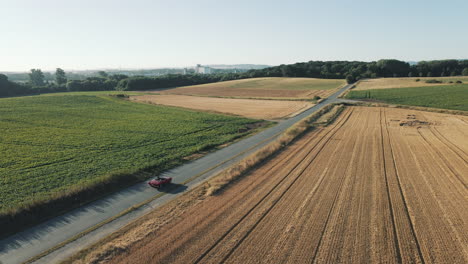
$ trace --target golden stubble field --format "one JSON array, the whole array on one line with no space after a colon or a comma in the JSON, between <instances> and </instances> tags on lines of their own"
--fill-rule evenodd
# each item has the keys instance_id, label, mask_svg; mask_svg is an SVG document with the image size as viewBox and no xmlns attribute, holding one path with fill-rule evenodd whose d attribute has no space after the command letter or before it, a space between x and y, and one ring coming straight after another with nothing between
<instances>
[{"instance_id":1,"label":"golden stubble field","mask_svg":"<svg viewBox=\"0 0 468 264\"><path fill-rule=\"evenodd\" d=\"M448 85L452 85L458 80L462 81L464 83L468 83L468 76L460 76L458 77L428 77L396 78L382 78L361 80L354 89L355 90L385 89L392 88L399 88L422 87L435 86ZM442 81L444 83L426 83L425 81L434 79ZM420 79L420 82L415 80ZM449 83L450 81L455 82L453 83Z\"/></svg>"},{"instance_id":2,"label":"golden stubble field","mask_svg":"<svg viewBox=\"0 0 468 264\"><path fill-rule=\"evenodd\" d=\"M195 95L225 97L256 98L270 98L275 99L282 98L295 99L299 98L308 99L314 98L314 96L327 97L345 85L345 81L340 79L296 78L269 77L267 78L254 78L221 82L175 88L157 92L159 93L168 94Z\"/></svg>"},{"instance_id":3,"label":"golden stubble field","mask_svg":"<svg viewBox=\"0 0 468 264\"><path fill-rule=\"evenodd\" d=\"M313 106L313 103L305 101L269 100L243 99L218 98L212 97L202 97L179 95L144 95L142 96L131 96L129 100L140 102L163 105L181 107L197 110L224 113L242 116L250 118L271 120L291 117Z\"/></svg>"},{"instance_id":4,"label":"golden stubble field","mask_svg":"<svg viewBox=\"0 0 468 264\"><path fill-rule=\"evenodd\" d=\"M84 262L141 263L468 263L468 187L468 117L394 108L348 107L332 125L312 131L269 161L232 185L219 195L205 197L202 190L190 193L150 214L106 244L99 244L97 250L86 257Z\"/></svg>"}]
</instances>

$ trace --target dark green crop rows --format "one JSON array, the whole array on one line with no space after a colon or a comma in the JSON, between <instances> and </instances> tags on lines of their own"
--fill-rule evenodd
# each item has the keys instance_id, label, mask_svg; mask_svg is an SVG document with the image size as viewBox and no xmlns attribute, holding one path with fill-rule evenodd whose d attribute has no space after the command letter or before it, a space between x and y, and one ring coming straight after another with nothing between
<instances>
[{"instance_id":1,"label":"dark green crop rows","mask_svg":"<svg viewBox=\"0 0 468 264\"><path fill-rule=\"evenodd\" d=\"M165 169L181 162L182 158L201 150L224 143L241 135L239 130L255 120L185 110L167 107L139 104L104 96L70 96L41 96L0 99L0 212L30 203L34 200L46 199L71 188L97 180L104 175L155 167Z\"/></svg>"},{"instance_id":2,"label":"dark green crop rows","mask_svg":"<svg viewBox=\"0 0 468 264\"><path fill-rule=\"evenodd\" d=\"M418 106L467 111L468 111L468 85L463 84L461 85L449 85L425 87L405 88L382 89L368 90L353 90L345 97L349 99L364 99L382 101L388 103L397 104Z\"/></svg>"}]
</instances>

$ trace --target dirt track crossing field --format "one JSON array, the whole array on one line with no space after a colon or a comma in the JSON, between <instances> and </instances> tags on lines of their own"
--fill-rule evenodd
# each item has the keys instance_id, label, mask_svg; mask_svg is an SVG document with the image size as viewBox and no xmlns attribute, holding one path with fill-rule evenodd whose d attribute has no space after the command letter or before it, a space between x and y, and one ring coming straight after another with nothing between
<instances>
[{"instance_id":1,"label":"dirt track crossing field","mask_svg":"<svg viewBox=\"0 0 468 264\"><path fill-rule=\"evenodd\" d=\"M257 119L278 119L291 117L313 106L313 103L305 101L289 101L267 100L243 99L218 98L208 97L202 97L178 95L145 95L141 96L131 96L131 99L138 102L146 102L164 105L181 107L199 110L232 114Z\"/></svg>"},{"instance_id":2,"label":"dirt track crossing field","mask_svg":"<svg viewBox=\"0 0 468 264\"><path fill-rule=\"evenodd\" d=\"M468 159L468 121L466 117L402 109L350 107L329 127L311 132L271 160L218 195L205 198L188 209L183 215L147 237L113 259L112 263L362 263L468 263L468 205L467 201Z\"/></svg>"}]
</instances>

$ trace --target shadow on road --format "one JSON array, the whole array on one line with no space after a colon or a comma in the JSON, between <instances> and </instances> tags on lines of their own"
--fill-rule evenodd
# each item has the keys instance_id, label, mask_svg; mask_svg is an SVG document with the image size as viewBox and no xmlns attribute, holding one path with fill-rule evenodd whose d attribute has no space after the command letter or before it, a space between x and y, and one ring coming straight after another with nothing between
<instances>
[{"instance_id":1,"label":"shadow on road","mask_svg":"<svg viewBox=\"0 0 468 264\"><path fill-rule=\"evenodd\" d=\"M186 190L187 190L188 186L181 184L174 183L170 183L159 189L157 190L164 193L166 193L175 194L183 192Z\"/></svg>"}]
</instances>

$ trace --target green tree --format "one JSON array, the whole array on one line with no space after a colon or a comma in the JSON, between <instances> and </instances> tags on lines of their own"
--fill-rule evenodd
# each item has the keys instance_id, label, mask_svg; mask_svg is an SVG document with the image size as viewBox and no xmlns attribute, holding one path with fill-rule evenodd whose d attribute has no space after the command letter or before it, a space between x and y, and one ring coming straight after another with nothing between
<instances>
[{"instance_id":1,"label":"green tree","mask_svg":"<svg viewBox=\"0 0 468 264\"><path fill-rule=\"evenodd\" d=\"M66 87L68 91L80 91L82 88L82 81L76 80L71 80L67 82Z\"/></svg>"},{"instance_id":2,"label":"green tree","mask_svg":"<svg viewBox=\"0 0 468 264\"><path fill-rule=\"evenodd\" d=\"M104 71L100 71L97 73L99 77L106 78L108 78L109 74Z\"/></svg>"},{"instance_id":3,"label":"green tree","mask_svg":"<svg viewBox=\"0 0 468 264\"><path fill-rule=\"evenodd\" d=\"M44 76L43 72L39 69L31 69L31 73L29 73L29 75L30 83L34 86L43 86L45 85L44 80Z\"/></svg>"},{"instance_id":4,"label":"green tree","mask_svg":"<svg viewBox=\"0 0 468 264\"><path fill-rule=\"evenodd\" d=\"M63 85L67 83L67 81L66 74L64 70L60 68L57 68L56 71L55 76L57 85Z\"/></svg>"},{"instance_id":5,"label":"green tree","mask_svg":"<svg viewBox=\"0 0 468 264\"><path fill-rule=\"evenodd\" d=\"M347 83L349 84L355 82L355 80L354 76L350 75L347 75L346 78Z\"/></svg>"},{"instance_id":6,"label":"green tree","mask_svg":"<svg viewBox=\"0 0 468 264\"><path fill-rule=\"evenodd\" d=\"M464 68L462 72L463 77L464 76L468 76L468 68Z\"/></svg>"},{"instance_id":7,"label":"green tree","mask_svg":"<svg viewBox=\"0 0 468 264\"><path fill-rule=\"evenodd\" d=\"M410 66L408 63L401 61L393 59L384 59L377 61L377 63L376 64L381 74L385 77L390 77L407 76L409 71L410 71Z\"/></svg>"},{"instance_id":8,"label":"green tree","mask_svg":"<svg viewBox=\"0 0 468 264\"><path fill-rule=\"evenodd\" d=\"M8 90L9 86L8 77L6 75L2 74L0 74L0 96L3 96L8 95Z\"/></svg>"}]
</instances>

